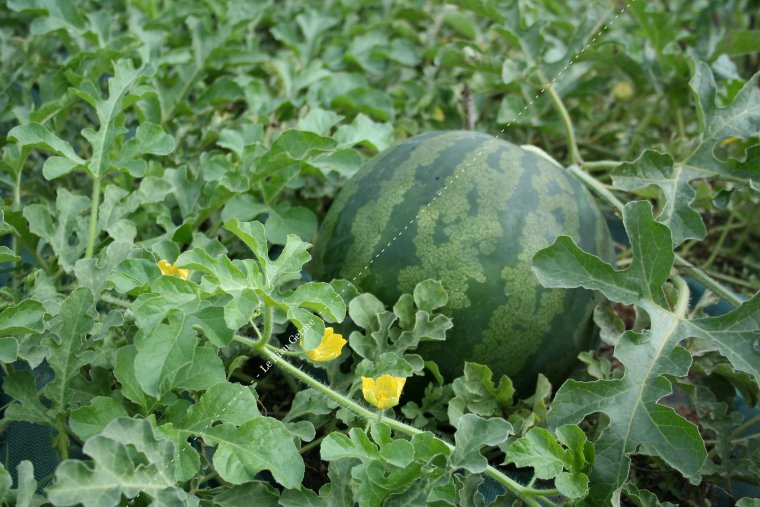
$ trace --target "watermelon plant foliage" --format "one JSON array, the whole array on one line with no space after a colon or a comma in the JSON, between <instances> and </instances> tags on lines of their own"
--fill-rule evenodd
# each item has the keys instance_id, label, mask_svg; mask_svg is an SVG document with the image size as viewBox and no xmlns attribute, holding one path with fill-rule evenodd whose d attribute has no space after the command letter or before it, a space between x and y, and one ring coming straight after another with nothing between
<instances>
[{"instance_id":1,"label":"watermelon plant foliage","mask_svg":"<svg viewBox=\"0 0 760 507\"><path fill-rule=\"evenodd\" d=\"M73 0L9 0L0 5L0 408L0 504L26 506L249 505L322 507L556 505L755 505L760 494L760 279L760 73L756 2L524 0L415 0L96 2ZM318 280L312 256L328 211L363 164L398 142L427 132L479 131L519 146L589 189L612 227L616 262L581 249L585 238L555 237L529 261L533 287L594 290L609 301L593 309L602 343L582 352L569 381L550 381L552 372L531 373L525 390L503 373L461 358L460 376L446 379L432 348L454 346L452 300L457 294L442 275L412 283L389 301L345 279ZM444 191L430 184L431 201L394 226L415 241L414 216L429 208L432 231L461 219ZM361 262L360 271L379 273L389 254L382 246ZM559 329L548 341L571 339L577 329ZM340 244L320 256L345 257Z\"/></svg>"}]
</instances>

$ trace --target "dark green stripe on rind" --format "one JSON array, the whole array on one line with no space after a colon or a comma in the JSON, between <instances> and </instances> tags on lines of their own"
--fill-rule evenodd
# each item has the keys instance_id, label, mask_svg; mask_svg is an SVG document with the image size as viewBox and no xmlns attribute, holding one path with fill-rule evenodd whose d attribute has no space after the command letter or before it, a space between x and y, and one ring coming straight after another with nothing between
<instances>
[{"instance_id":1,"label":"dark green stripe on rind","mask_svg":"<svg viewBox=\"0 0 760 507\"><path fill-rule=\"evenodd\" d=\"M590 317L594 302L591 293L582 289L570 291L541 288L529 265L535 252L551 244L560 233L572 236L584 249L609 259L611 249L608 230L589 192L563 170L539 156L489 136L463 131L424 134L394 146L368 163L338 195L322 226L315 254L314 275L321 279L359 277L356 283L391 306L402 292L411 292L417 282L427 278L441 279L450 297L446 310L455 322L445 343L425 343L419 353L437 362L448 380L461 373L464 359L489 365L496 375L510 374L519 390L532 389L537 372L547 373L555 381L561 380L573 363L578 352L588 347L591 336ZM366 272L364 267L385 248ZM439 190L442 195L427 206Z\"/></svg>"}]
</instances>

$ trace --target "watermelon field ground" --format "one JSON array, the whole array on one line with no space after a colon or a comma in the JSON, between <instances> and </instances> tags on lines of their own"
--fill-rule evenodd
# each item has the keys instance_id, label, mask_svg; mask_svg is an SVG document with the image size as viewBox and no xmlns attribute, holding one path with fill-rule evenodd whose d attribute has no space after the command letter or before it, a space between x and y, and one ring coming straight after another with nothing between
<instances>
[{"instance_id":1,"label":"watermelon field ground","mask_svg":"<svg viewBox=\"0 0 760 507\"><path fill-rule=\"evenodd\" d=\"M760 3L756 0L327 0L106 0L7 0L0 4L0 500L2 506L360 506L760 506Z\"/></svg>"}]
</instances>

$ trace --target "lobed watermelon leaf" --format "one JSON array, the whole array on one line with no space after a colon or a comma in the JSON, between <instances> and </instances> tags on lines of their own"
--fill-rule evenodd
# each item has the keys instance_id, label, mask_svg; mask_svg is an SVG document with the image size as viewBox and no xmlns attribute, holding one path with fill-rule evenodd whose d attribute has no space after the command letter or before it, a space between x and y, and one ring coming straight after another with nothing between
<instances>
[{"instance_id":1,"label":"lobed watermelon leaf","mask_svg":"<svg viewBox=\"0 0 760 507\"><path fill-rule=\"evenodd\" d=\"M656 219L670 228L674 248L687 239L704 239L706 231L701 216L692 207L696 194L690 183L694 179L721 176L756 185L760 182L760 144L749 147L744 161L730 159L723 161L715 156L714 151L717 144L735 138L746 139L760 134L760 90L757 85L760 78L760 71L748 80L736 95L732 103L723 108L715 107L716 83L711 69L706 63L692 59L693 75L690 84L696 103L699 122L699 134L694 141L689 154L677 162L668 154L653 150L645 150L637 160L619 165L613 172L613 182L616 187L625 190L636 190L650 186L657 186L660 192L661 208Z\"/></svg>"},{"instance_id":2,"label":"lobed watermelon leaf","mask_svg":"<svg viewBox=\"0 0 760 507\"><path fill-rule=\"evenodd\" d=\"M690 354L678 344L686 338L697 337L711 341L736 369L760 377L760 353L754 348L760 328L760 294L727 315L690 321L671 310L661 289L670 272L674 257L669 229L654 220L651 204L637 200L626 205L623 212L625 225L633 248L633 260L629 269L617 271L602 260L581 250L567 237L559 237L554 245L538 252L533 260L534 270L542 284L549 287L583 287L599 290L611 300L635 304L649 315L651 328L642 332L628 331L621 336L615 350L615 357L626 367L622 378L587 382L569 380L559 389L548 415L551 428L570 423L578 423L589 414L604 413L610 420L595 442L596 460L591 474L589 501L598 504L619 501L621 490L628 477L632 453L655 454L695 484L700 481L700 471L707 455L703 441L696 426L659 402L672 388L669 378L687 375L692 360Z\"/></svg>"}]
</instances>

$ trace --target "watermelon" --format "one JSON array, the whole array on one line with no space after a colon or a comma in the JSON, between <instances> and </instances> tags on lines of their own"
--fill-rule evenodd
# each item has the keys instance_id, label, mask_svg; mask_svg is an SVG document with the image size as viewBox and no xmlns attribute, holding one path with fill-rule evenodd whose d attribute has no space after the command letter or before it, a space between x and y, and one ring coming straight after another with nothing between
<instances>
[{"instance_id":1,"label":"watermelon","mask_svg":"<svg viewBox=\"0 0 760 507\"><path fill-rule=\"evenodd\" d=\"M530 267L534 253L552 244L559 235L570 235L581 248L609 261L613 253L608 227L591 194L571 175L546 156L481 133L466 131L429 132L406 140L375 156L340 190L324 218L315 245L312 271L317 280L347 279L391 306L402 293L411 293L418 282L427 279L441 280L450 298L443 311L454 320L445 342L423 342L417 351L427 360L435 361L447 382L462 374L465 360L488 365L496 377L507 374L520 394L534 389L538 372L546 375L555 384L565 379L574 366L578 353L589 348L594 336L592 312L598 296L584 289L543 289Z\"/></svg>"}]
</instances>

